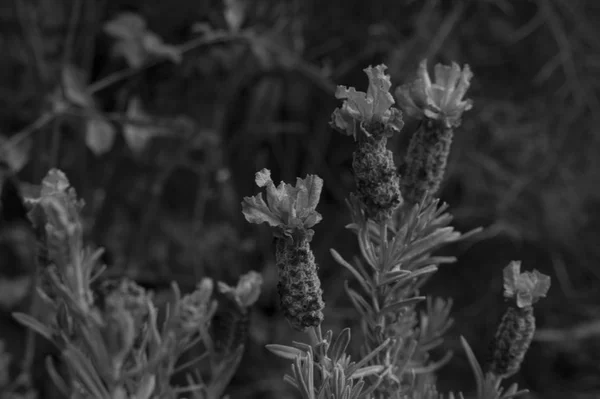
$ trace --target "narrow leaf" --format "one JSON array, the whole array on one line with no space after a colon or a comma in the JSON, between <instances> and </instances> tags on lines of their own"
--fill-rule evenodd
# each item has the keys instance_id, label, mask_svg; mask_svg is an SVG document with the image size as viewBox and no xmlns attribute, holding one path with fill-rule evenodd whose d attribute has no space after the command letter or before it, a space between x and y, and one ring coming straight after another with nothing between
<instances>
[{"instance_id":1,"label":"narrow leaf","mask_svg":"<svg viewBox=\"0 0 600 399\"><path fill-rule=\"evenodd\" d=\"M381 365L372 365L374 366L369 366L363 367L355 371L351 376L352 379L357 379L378 374L382 372L385 368Z\"/></svg>"},{"instance_id":2,"label":"narrow leaf","mask_svg":"<svg viewBox=\"0 0 600 399\"><path fill-rule=\"evenodd\" d=\"M413 242L409 246L407 251L402 254L399 258L394 261L397 263L405 263L426 253L431 252L439 246L448 243L455 241L460 237L460 233L454 231L452 227L448 227L444 228L441 228L429 235Z\"/></svg>"},{"instance_id":3,"label":"narrow leaf","mask_svg":"<svg viewBox=\"0 0 600 399\"><path fill-rule=\"evenodd\" d=\"M399 283L417 278L426 275L434 273L439 269L435 266L431 265L412 272L408 275L394 277L393 275L387 282L388 278L384 279L380 285L389 284L394 284L399 285Z\"/></svg>"},{"instance_id":4,"label":"narrow leaf","mask_svg":"<svg viewBox=\"0 0 600 399\"><path fill-rule=\"evenodd\" d=\"M483 371L477 359L470 346L466 340L462 335L461 337L461 341L469 362L473 371L475 376L478 396L476 397L481 397L484 388L484 384L485 380Z\"/></svg>"},{"instance_id":5,"label":"narrow leaf","mask_svg":"<svg viewBox=\"0 0 600 399\"><path fill-rule=\"evenodd\" d=\"M374 309L355 291L349 288L347 281L345 283L345 288L351 300L357 309L361 314L364 318L368 318L375 313Z\"/></svg>"},{"instance_id":6,"label":"narrow leaf","mask_svg":"<svg viewBox=\"0 0 600 399\"><path fill-rule=\"evenodd\" d=\"M452 256L428 256L428 257L410 262L410 266L408 268L412 270L417 270L425 266L433 265L436 266L443 264L448 264L457 262L457 258Z\"/></svg>"},{"instance_id":7,"label":"narrow leaf","mask_svg":"<svg viewBox=\"0 0 600 399\"><path fill-rule=\"evenodd\" d=\"M378 282L378 287L385 285L390 284L407 279L412 279L412 272L409 270L396 270L394 271L386 272L383 278Z\"/></svg>"},{"instance_id":8,"label":"narrow leaf","mask_svg":"<svg viewBox=\"0 0 600 399\"><path fill-rule=\"evenodd\" d=\"M404 308L426 300L426 296L418 296L406 299L405 299L384 307L380 312L380 315L383 315L387 313L394 313L399 311Z\"/></svg>"},{"instance_id":9,"label":"narrow leaf","mask_svg":"<svg viewBox=\"0 0 600 399\"><path fill-rule=\"evenodd\" d=\"M51 356L47 356L45 360L46 368L51 380L55 385L58 390L65 396L63 397L69 397L69 392L70 390L67 384L63 378L57 370L53 359Z\"/></svg>"},{"instance_id":10,"label":"narrow leaf","mask_svg":"<svg viewBox=\"0 0 600 399\"><path fill-rule=\"evenodd\" d=\"M362 274L349 263L345 260L342 257L335 249L330 249L330 252L334 259L334 260L347 269L352 273L361 286L367 293L371 291L366 277Z\"/></svg>"},{"instance_id":11,"label":"narrow leaf","mask_svg":"<svg viewBox=\"0 0 600 399\"><path fill-rule=\"evenodd\" d=\"M333 343L331 349L331 358L334 363L344 354L348 346L351 339L351 332L350 328L346 328L342 330Z\"/></svg>"},{"instance_id":12,"label":"narrow leaf","mask_svg":"<svg viewBox=\"0 0 600 399\"><path fill-rule=\"evenodd\" d=\"M288 346L275 344L265 345L267 349L276 355L286 359L293 360L300 356L304 356L304 352L299 349Z\"/></svg>"},{"instance_id":13,"label":"narrow leaf","mask_svg":"<svg viewBox=\"0 0 600 399\"><path fill-rule=\"evenodd\" d=\"M48 340L52 342L52 331L45 325L36 319L27 314L21 313L13 313L13 317L20 323L36 332L41 335Z\"/></svg>"},{"instance_id":14,"label":"narrow leaf","mask_svg":"<svg viewBox=\"0 0 600 399\"><path fill-rule=\"evenodd\" d=\"M348 368L347 373L351 375L357 370L365 366L380 352L387 347L391 340L388 338L380 345L364 357L357 363L349 367Z\"/></svg>"}]
</instances>

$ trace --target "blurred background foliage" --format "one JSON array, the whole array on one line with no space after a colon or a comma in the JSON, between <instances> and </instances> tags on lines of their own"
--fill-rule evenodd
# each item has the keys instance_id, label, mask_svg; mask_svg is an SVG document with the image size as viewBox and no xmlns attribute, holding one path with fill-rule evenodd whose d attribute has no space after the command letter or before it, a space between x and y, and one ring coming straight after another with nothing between
<instances>
[{"instance_id":1,"label":"blurred background foliage","mask_svg":"<svg viewBox=\"0 0 600 399\"><path fill-rule=\"evenodd\" d=\"M600 290L600 245L600 156L600 101L600 4L592 0L424 0L420 1L292 0L187 0L153 1L131 0L5 0L0 9L0 151L25 182L38 183L50 167L62 168L85 201L89 240L107 248L108 274L126 274L160 293L174 279L187 291L204 275L232 283L246 270L259 270L265 278L264 291L252 316L251 343L230 389L231 398L274 398L295 397L281 379L288 366L264 349L265 343L288 343L295 338L278 309L275 270L269 232L243 222L239 204L242 197L255 194L254 173L267 166L278 181L314 173L326 180L320 208L325 220L317 227L313 245L327 302L325 329L356 325L356 317L341 284L348 277L328 253L333 246L345 257L358 253L352 234L343 227L351 220L343 202L355 185L350 171L353 143L327 126L332 111L338 104L333 95L336 84L365 88L364 67L384 62L395 86L412 78L419 61L469 63L475 75L469 96L475 101L457 134L441 198L450 204L457 227L463 231L483 225L485 233L452 249L459 261L442 269L425 288L425 293L454 298L456 323L442 349L455 349L454 359L440 373L440 390L472 390L474 381L458 340L462 333L482 358L503 310L501 269L512 259L523 259L525 267L551 275L554 283L548 299L537 308L539 332L516 381L535 392L531 398L596 397L600 394ZM18 355L21 330L4 317L3 338ZM410 125L389 146L401 158L410 137ZM111 29L108 24L125 15L137 15Z\"/></svg>"}]
</instances>

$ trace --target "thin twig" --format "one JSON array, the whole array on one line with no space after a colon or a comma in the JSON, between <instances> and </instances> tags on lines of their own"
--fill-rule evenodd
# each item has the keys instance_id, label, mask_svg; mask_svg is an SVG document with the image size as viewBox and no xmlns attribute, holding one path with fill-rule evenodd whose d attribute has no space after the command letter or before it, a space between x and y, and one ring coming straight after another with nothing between
<instances>
[{"instance_id":1,"label":"thin twig","mask_svg":"<svg viewBox=\"0 0 600 399\"><path fill-rule=\"evenodd\" d=\"M83 3L81 0L75 0L75 3L71 11L68 30L67 35L64 41L63 46L63 54L62 63L63 67L67 66L70 63L72 63L72 57L73 49L75 41L75 35L77 27L79 21L79 17L82 11L82 7Z\"/></svg>"},{"instance_id":2,"label":"thin twig","mask_svg":"<svg viewBox=\"0 0 600 399\"><path fill-rule=\"evenodd\" d=\"M74 107L68 107L65 109L59 109L44 113L37 120L13 135L0 147L0 151L6 150L9 146L17 144L26 138L34 132L45 126L52 121L58 116L72 109ZM109 75L102 79L88 86L87 93L92 95L113 85L123 80L133 76L166 60L162 59L157 59L139 68L127 68ZM181 52L183 54L207 45L231 42L246 39L246 37L241 35L219 34L215 34L208 37L204 37L192 40L180 46Z\"/></svg>"},{"instance_id":3,"label":"thin twig","mask_svg":"<svg viewBox=\"0 0 600 399\"><path fill-rule=\"evenodd\" d=\"M29 11L23 0L15 0L15 7L17 11L19 23L21 28L24 39L28 44L27 49L31 57L32 63L35 67L37 73L36 75L37 81L40 85L44 83L48 74L47 68L41 49L42 48L39 44L39 37L34 36L33 32L39 33L39 29L34 24L31 19L32 19Z\"/></svg>"},{"instance_id":4,"label":"thin twig","mask_svg":"<svg viewBox=\"0 0 600 399\"><path fill-rule=\"evenodd\" d=\"M88 86L87 90L88 94L92 95L130 77L134 76L141 72L168 60L164 59L156 59L138 68L129 68L118 71ZM211 35L208 37L204 37L193 39L179 46L180 54L184 54L204 46L231 42L246 39L246 37L242 35L233 35L220 33Z\"/></svg>"}]
</instances>

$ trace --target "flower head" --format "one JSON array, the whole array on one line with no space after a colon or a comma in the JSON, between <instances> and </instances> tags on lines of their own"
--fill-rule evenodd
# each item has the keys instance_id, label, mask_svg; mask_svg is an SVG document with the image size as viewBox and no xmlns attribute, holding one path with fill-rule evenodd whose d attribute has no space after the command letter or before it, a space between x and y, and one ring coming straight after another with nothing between
<instances>
[{"instance_id":1,"label":"flower head","mask_svg":"<svg viewBox=\"0 0 600 399\"><path fill-rule=\"evenodd\" d=\"M409 115L415 117L420 117L424 116L430 119L439 120L447 127L458 127L463 112L472 108L472 101L468 99L462 100L470 85L470 80L474 76L467 64L461 69L458 64L453 62L451 66L437 64L434 69L434 82L432 82L427 69L427 61L423 60L418 68L417 79L410 83L403 85L396 90L396 96L402 110Z\"/></svg>"},{"instance_id":2,"label":"flower head","mask_svg":"<svg viewBox=\"0 0 600 399\"><path fill-rule=\"evenodd\" d=\"M147 320L149 315L148 304L152 301L146 290L134 281L127 278L118 278L116 279L109 279L102 281L95 290L95 301L98 306L107 311L111 309L125 309L130 313L135 323L136 329L140 329Z\"/></svg>"},{"instance_id":3,"label":"flower head","mask_svg":"<svg viewBox=\"0 0 600 399\"><path fill-rule=\"evenodd\" d=\"M338 86L335 94L336 98L344 100L342 107L335 110L332 116L331 125L342 133L356 137L356 123L358 122L365 132L364 125L374 122L382 123L387 127L386 132L388 136L392 135L394 131L401 131L403 124L400 111L391 107L394 103L394 97L388 92L391 87L391 82L389 76L384 73L386 65L379 65L375 67L369 67L363 70L368 75L369 81L369 86L366 93L357 91L352 87Z\"/></svg>"},{"instance_id":4,"label":"flower head","mask_svg":"<svg viewBox=\"0 0 600 399\"><path fill-rule=\"evenodd\" d=\"M504 296L507 298L515 298L518 307L523 308L531 306L538 301L541 297L545 297L550 287L550 277L541 273L536 270L532 272L520 272L521 262L517 261L512 261L504 270Z\"/></svg>"},{"instance_id":5,"label":"flower head","mask_svg":"<svg viewBox=\"0 0 600 399\"><path fill-rule=\"evenodd\" d=\"M298 178L295 186L282 182L276 187L272 180L268 169L264 169L256 173L256 184L260 187L266 187L266 203L262 197L262 192L252 197L245 197L242 203L242 212L248 222L259 224L265 222L278 229L277 233L287 237L292 237L293 233L301 233L310 240L314 231L309 230L323 218L316 210L324 181L316 175L309 175L304 179Z\"/></svg>"},{"instance_id":6,"label":"flower head","mask_svg":"<svg viewBox=\"0 0 600 399\"><path fill-rule=\"evenodd\" d=\"M191 293L184 296L177 305L180 322L180 326L183 331L188 334L193 334L208 325L213 315L216 308L216 303L211 300L213 292L213 281L208 278L203 278L197 285L196 290Z\"/></svg>"},{"instance_id":7,"label":"flower head","mask_svg":"<svg viewBox=\"0 0 600 399\"><path fill-rule=\"evenodd\" d=\"M220 292L234 301L241 308L247 308L253 305L257 300L260 295L262 282L263 282L262 276L258 273L254 271L250 271L239 278L237 285L233 287L221 282L218 283L218 287Z\"/></svg>"}]
</instances>

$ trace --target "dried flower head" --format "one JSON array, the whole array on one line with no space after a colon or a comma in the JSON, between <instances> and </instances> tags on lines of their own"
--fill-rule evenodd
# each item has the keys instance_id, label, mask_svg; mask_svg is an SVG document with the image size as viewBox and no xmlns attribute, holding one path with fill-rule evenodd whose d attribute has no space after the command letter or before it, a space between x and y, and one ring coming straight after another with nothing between
<instances>
[{"instance_id":1,"label":"dried flower head","mask_svg":"<svg viewBox=\"0 0 600 399\"><path fill-rule=\"evenodd\" d=\"M232 287L222 282L218 283L219 292L232 299L241 308L247 308L253 305L260 295L263 280L261 275L253 270L240 277L236 286Z\"/></svg>"},{"instance_id":2,"label":"dried flower head","mask_svg":"<svg viewBox=\"0 0 600 399\"><path fill-rule=\"evenodd\" d=\"M64 206L66 207L70 217L74 218L79 215L79 213L85 204L83 200L77 198L76 190L71 185L66 175L58 169L51 169L43 180L41 190L41 198L53 197L59 199Z\"/></svg>"},{"instance_id":3,"label":"dried flower head","mask_svg":"<svg viewBox=\"0 0 600 399\"><path fill-rule=\"evenodd\" d=\"M316 175L309 175L304 179L298 178L295 186L282 182L276 187L272 180L269 169L263 169L256 173L256 184L260 187L266 187L267 203L262 199L262 192L252 197L244 197L242 204L242 212L248 222L259 224L265 222L276 229L276 235L290 237L297 235L311 239L314 232L310 228L317 224L322 218L316 210L324 181Z\"/></svg>"},{"instance_id":4,"label":"dried flower head","mask_svg":"<svg viewBox=\"0 0 600 399\"><path fill-rule=\"evenodd\" d=\"M69 181L64 173L57 169L51 169L42 182L40 197L34 204L31 214L35 221L46 224L41 228L45 231L45 239L47 254L47 261L52 262L61 268L70 264L70 247L81 247L83 243L83 230L80 212L84 205L83 200L78 200L76 192L70 185Z\"/></svg>"},{"instance_id":5,"label":"dried flower head","mask_svg":"<svg viewBox=\"0 0 600 399\"><path fill-rule=\"evenodd\" d=\"M408 115L419 118L424 117L435 120L440 120L446 128L459 126L462 113L472 108L472 100L462 100L470 85L470 80L474 76L467 64L461 69L458 64L454 63L450 66L437 64L434 69L434 82L432 82L427 69L427 61L423 60L419 65L416 81L400 86L396 91L396 95L400 108Z\"/></svg>"},{"instance_id":6,"label":"dried flower head","mask_svg":"<svg viewBox=\"0 0 600 399\"><path fill-rule=\"evenodd\" d=\"M197 288L194 292L184 296L177 305L179 318L179 327L187 334L193 334L200 331L200 329L206 327L210 321L215 309L215 305L211 298L213 291L213 281L208 278L204 278L198 283Z\"/></svg>"},{"instance_id":7,"label":"dried flower head","mask_svg":"<svg viewBox=\"0 0 600 399\"><path fill-rule=\"evenodd\" d=\"M111 279L102 281L94 292L96 304L102 309L108 310L122 308L128 311L132 316L135 323L136 330L139 330L149 317L148 304L151 300L145 289L132 280L127 278L119 278L117 279Z\"/></svg>"},{"instance_id":8,"label":"dried flower head","mask_svg":"<svg viewBox=\"0 0 600 399\"><path fill-rule=\"evenodd\" d=\"M357 122L367 136L371 133L367 127L373 123L380 123L384 128L386 136L390 136L395 132L399 132L403 126L401 113L398 109L390 107L394 104L393 96L388 92L392 85L389 76L384 73L387 67L383 65L363 69L369 79L369 86L366 93L357 91L352 87L338 86L335 94L336 98L344 100L342 107L335 110L332 116L331 126L342 133L357 138Z\"/></svg>"}]
</instances>

